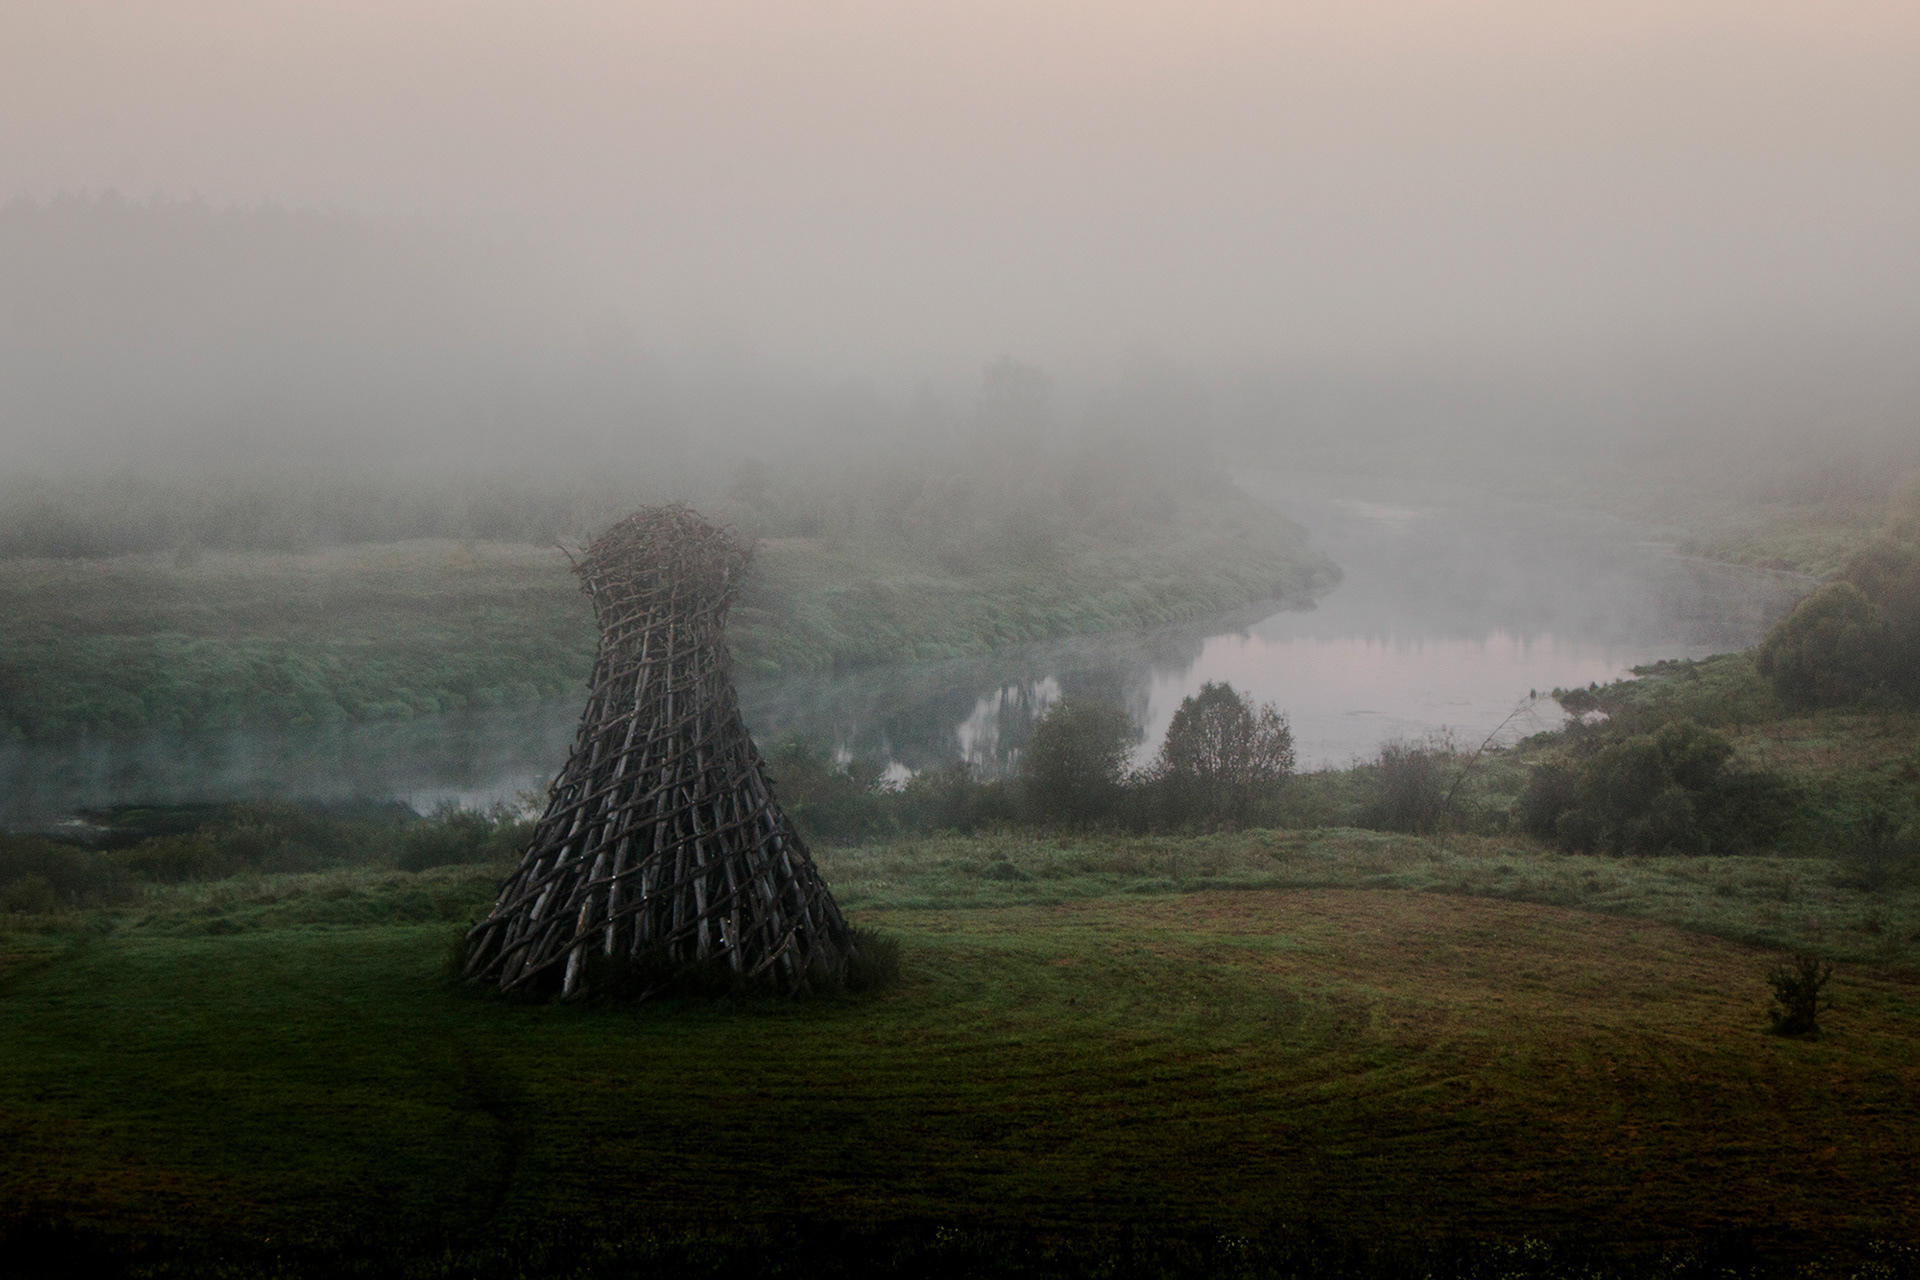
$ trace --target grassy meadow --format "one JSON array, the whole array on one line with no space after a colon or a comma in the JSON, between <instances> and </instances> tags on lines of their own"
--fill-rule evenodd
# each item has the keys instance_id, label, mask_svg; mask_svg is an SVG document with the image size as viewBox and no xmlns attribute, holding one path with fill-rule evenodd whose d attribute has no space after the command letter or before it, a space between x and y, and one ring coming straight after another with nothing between
<instances>
[{"instance_id":1,"label":"grassy meadow","mask_svg":"<svg viewBox=\"0 0 1920 1280\"><path fill-rule=\"evenodd\" d=\"M1555 855L1525 840L1325 830L1156 837L1003 833L818 850L849 917L902 942L904 982L881 996L812 1003L520 1004L452 985L444 961L461 924L483 909L504 866L354 867L143 887L107 908L10 919L0 950L1 1201L19 1222L58 1222L80 1237L213 1249L258 1240L321 1259L343 1239L376 1239L420 1274L473 1274L501 1239L560 1228L618 1239L769 1239L825 1223L881 1232L906 1226L1033 1238L1335 1239L1430 1251L1456 1240L1571 1243L1599 1239L1652 1267L1688 1242L1753 1231L1757 1257L1785 1264L1913 1242L1920 1133L1920 890L1863 890L1826 859L1617 859ZM1767 1035L1765 973L1781 948L1815 945L1841 960L1821 1040Z\"/></svg>"},{"instance_id":2,"label":"grassy meadow","mask_svg":"<svg viewBox=\"0 0 1920 1280\"><path fill-rule=\"evenodd\" d=\"M306 553L225 551L182 556L159 552L90 559L0 561L0 607L10 620L0 644L0 734L44 740L80 732L112 736L153 730L311 724L404 718L474 705L496 705L573 692L585 677L596 641L591 615L558 550L502 544L424 540L342 547Z\"/></svg>"},{"instance_id":3,"label":"grassy meadow","mask_svg":"<svg viewBox=\"0 0 1920 1280\"><path fill-rule=\"evenodd\" d=\"M516 543L415 539L304 551L162 551L89 558L0 558L0 736L40 741L74 734L123 735L155 730L279 726L390 719L572 694L586 678L596 638L591 612L560 550ZM921 552L877 534L768 537L728 636L741 670L756 675L829 671L871 663L974 655L1005 644L1200 618L1260 600L1310 598L1337 582L1338 570L1309 547L1302 530L1242 494L1177 506L1144 527L1159 536L1109 539L1067 530L1013 555L992 547L970 558Z\"/></svg>"}]
</instances>

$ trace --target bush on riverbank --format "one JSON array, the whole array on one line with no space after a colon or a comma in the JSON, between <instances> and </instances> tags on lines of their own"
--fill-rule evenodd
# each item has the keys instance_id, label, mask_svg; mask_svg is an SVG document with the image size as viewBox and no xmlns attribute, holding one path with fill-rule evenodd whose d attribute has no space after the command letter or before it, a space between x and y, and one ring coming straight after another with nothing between
<instances>
[{"instance_id":1,"label":"bush on riverbank","mask_svg":"<svg viewBox=\"0 0 1920 1280\"><path fill-rule=\"evenodd\" d=\"M1915 486L1897 508L1882 537L1852 558L1838 581L1826 585L1805 600L1770 632L1756 652L1757 669L1771 680L1776 694L1790 705L1804 708L1920 701L1920 486Z\"/></svg>"},{"instance_id":2,"label":"bush on riverbank","mask_svg":"<svg viewBox=\"0 0 1920 1280\"><path fill-rule=\"evenodd\" d=\"M1589 753L1575 763L1554 760L1536 766L1514 810L1524 830L1572 852L1604 851L1611 854L1692 853L1741 853L1772 846L1793 820L1801 798L1792 783L1772 773L1727 768L1735 749L1726 738L1689 720L1677 720L1651 733L1621 735L1597 742L1588 739Z\"/></svg>"}]
</instances>

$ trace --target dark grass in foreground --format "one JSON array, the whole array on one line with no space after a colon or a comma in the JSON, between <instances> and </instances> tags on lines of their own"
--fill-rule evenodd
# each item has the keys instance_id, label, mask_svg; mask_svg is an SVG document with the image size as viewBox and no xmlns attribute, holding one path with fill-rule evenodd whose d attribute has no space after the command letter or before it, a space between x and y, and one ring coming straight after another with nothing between
<instances>
[{"instance_id":1,"label":"dark grass in foreground","mask_svg":"<svg viewBox=\"0 0 1920 1280\"><path fill-rule=\"evenodd\" d=\"M1832 1276L1895 1280L1920 1275L1920 1249L1886 1241L1826 1254L1767 1250L1739 1233L1652 1251L1627 1251L1602 1243L1563 1240L1457 1241L1425 1246L1344 1240L1310 1224L1272 1228L1249 1236L1172 1230L1165 1223L1062 1236L914 1223L862 1229L815 1224L778 1231L610 1231L580 1222L538 1232L505 1230L475 1241L394 1236L376 1230L345 1236L270 1237L256 1240L151 1239L114 1235L55 1218L0 1221L0 1248L21 1280L86 1275L158 1277L181 1276L374 1277L593 1280L603 1277L1027 1277L1063 1280L1307 1280L1373 1280L1414 1275L1434 1280L1689 1280Z\"/></svg>"},{"instance_id":2,"label":"dark grass in foreground","mask_svg":"<svg viewBox=\"0 0 1920 1280\"><path fill-rule=\"evenodd\" d=\"M92 1236L261 1258L268 1239L311 1250L282 1270L320 1275L368 1240L422 1242L411 1274L514 1274L512 1249L560 1249L548 1271L770 1274L788 1232L839 1223L849 1274L995 1273L943 1252L941 1229L992 1242L1012 1274L1236 1274L1207 1244L1312 1222L1325 1238L1441 1257L1449 1241L1598 1240L1649 1267L1700 1242L1751 1233L1759 1258L1789 1261L1912 1238L1920 1201L1920 1020L1905 896L1876 898L1898 930L1841 935L1865 898L1813 858L1796 864L1786 899L1760 897L1780 870L1756 861L1571 859L1514 844L1325 831L1153 840L951 839L821 854L852 919L901 939L902 983L884 995L809 1003L677 999L639 1006L514 1004L445 982L446 945L498 878L488 866L269 875L145 890L138 900L10 934L0 992L0 1205ZM1817 1042L1769 1035L1767 972L1778 954L1650 918L1728 923L1770 901L1793 938L1828 929L1842 956ZM1576 1252L1527 1272L1488 1246L1454 1274L1574 1274ZM1109 1266L1126 1230L1173 1259L1158 1271ZM1239 1274L1344 1274L1279 1253Z\"/></svg>"}]
</instances>

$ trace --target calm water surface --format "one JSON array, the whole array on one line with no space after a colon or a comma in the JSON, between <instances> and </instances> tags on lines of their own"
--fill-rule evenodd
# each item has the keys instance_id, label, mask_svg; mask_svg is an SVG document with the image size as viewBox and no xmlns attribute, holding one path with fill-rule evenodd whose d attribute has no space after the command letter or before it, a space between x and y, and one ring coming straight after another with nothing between
<instances>
[{"instance_id":1,"label":"calm water surface","mask_svg":"<svg viewBox=\"0 0 1920 1280\"><path fill-rule=\"evenodd\" d=\"M1384 740L1444 733L1474 744L1509 718L1509 736L1557 725L1558 707L1528 693L1615 679L1640 662L1746 648L1813 585L1801 576L1739 569L1684 559L1621 521L1519 496L1499 499L1429 485L1247 472L1237 482L1303 524L1345 570L1346 581L1314 608L1140 635L1097 637L1001 652L986 658L865 670L846 676L742 684L743 711L763 743L792 732L889 763L895 776L964 758L988 774L1012 768L1037 716L1062 694L1084 694L1124 705L1143 731L1140 759L1150 758L1180 701L1208 681L1226 681L1290 716L1302 767L1339 766L1373 754ZM572 702L335 729L183 735L62 747L0 746L0 824L19 828L105 804L278 796L323 799L398 797L423 809L445 801L479 805L539 790L564 759L579 704Z\"/></svg>"}]
</instances>

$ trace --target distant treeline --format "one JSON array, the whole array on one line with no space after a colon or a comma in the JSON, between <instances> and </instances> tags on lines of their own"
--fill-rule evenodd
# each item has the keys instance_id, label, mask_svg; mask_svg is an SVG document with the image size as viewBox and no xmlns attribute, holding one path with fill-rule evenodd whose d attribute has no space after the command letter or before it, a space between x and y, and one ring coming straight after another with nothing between
<instances>
[{"instance_id":1,"label":"distant treeline","mask_svg":"<svg viewBox=\"0 0 1920 1280\"><path fill-rule=\"evenodd\" d=\"M985 780L960 763L890 784L876 761L838 762L808 743L790 739L770 756L783 800L807 832L825 840L862 841L945 830L964 832L1025 825L1166 833L1223 828L1353 827L1431 835L1525 833L1571 852L1624 856L1760 854L1789 849L1837 857L1867 884L1920 876L1920 799L1907 774L1892 776L1864 764L1809 777L1741 762L1729 735L1789 716L1745 653L1696 662L1665 664L1605 689L1555 691L1570 717L1565 727L1510 744L1470 749L1447 735L1383 743L1376 757L1347 769L1295 774L1288 726L1271 708L1256 708L1225 685L1210 685L1184 702L1149 768L1128 766L1137 738L1123 711L1070 697L1047 709L1010 777Z\"/></svg>"}]
</instances>

